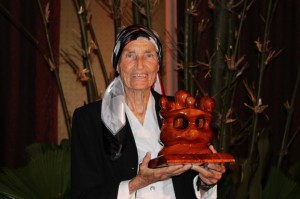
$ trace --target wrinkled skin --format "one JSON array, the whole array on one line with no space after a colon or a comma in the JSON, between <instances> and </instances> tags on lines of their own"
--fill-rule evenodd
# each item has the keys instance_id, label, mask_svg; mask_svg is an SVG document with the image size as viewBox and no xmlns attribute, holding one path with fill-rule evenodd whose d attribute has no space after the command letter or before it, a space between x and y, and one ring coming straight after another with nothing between
<instances>
[{"instance_id":1,"label":"wrinkled skin","mask_svg":"<svg viewBox=\"0 0 300 199\"><path fill-rule=\"evenodd\" d=\"M155 47L151 41L147 40L141 39L139 40L135 40L128 43L123 49L118 67L118 72L120 73L126 94L131 95L127 92L150 92L150 89L154 82L158 71L159 70L158 59Z\"/></svg>"},{"instance_id":2,"label":"wrinkled skin","mask_svg":"<svg viewBox=\"0 0 300 199\"><path fill-rule=\"evenodd\" d=\"M123 82L125 94L125 99L128 106L142 124L143 124L147 106L148 101L153 83L155 82L156 76L159 69L159 64L156 49L153 43L146 39L140 39L129 42L123 49L117 69Z\"/></svg>"}]
</instances>

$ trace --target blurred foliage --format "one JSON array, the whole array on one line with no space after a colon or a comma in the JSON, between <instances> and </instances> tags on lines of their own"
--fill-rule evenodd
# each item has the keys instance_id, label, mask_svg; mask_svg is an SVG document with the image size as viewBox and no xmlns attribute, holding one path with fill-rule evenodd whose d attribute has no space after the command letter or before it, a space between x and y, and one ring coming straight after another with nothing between
<instances>
[{"instance_id":1,"label":"blurred foliage","mask_svg":"<svg viewBox=\"0 0 300 199\"><path fill-rule=\"evenodd\" d=\"M48 199L61 199L70 198L70 144L69 140L63 140L59 145L44 143L46 144L35 144L31 145L27 148L28 162L25 166L17 169L2 168L0 175L0 193L4 196L2 197L17 199Z\"/></svg>"}]
</instances>

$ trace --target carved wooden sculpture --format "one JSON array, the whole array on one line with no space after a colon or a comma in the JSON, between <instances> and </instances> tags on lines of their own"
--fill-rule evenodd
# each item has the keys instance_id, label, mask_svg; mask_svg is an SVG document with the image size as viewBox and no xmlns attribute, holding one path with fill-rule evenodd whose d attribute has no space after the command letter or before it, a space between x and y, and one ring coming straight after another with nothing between
<instances>
[{"instance_id":1,"label":"carved wooden sculpture","mask_svg":"<svg viewBox=\"0 0 300 199\"><path fill-rule=\"evenodd\" d=\"M175 95L175 101L169 101L166 97L162 97L160 101L161 111L160 113L163 118L160 138L164 146L162 150L159 153L157 158L150 161L149 166L152 168L166 166L170 164L194 163L199 164L209 162L234 162L233 155L221 153L212 154L208 147L211 143L213 139L213 132L211 128L211 123L213 120L213 113L215 105L215 100L207 96L197 99L190 95L187 91L179 90Z\"/></svg>"}]
</instances>

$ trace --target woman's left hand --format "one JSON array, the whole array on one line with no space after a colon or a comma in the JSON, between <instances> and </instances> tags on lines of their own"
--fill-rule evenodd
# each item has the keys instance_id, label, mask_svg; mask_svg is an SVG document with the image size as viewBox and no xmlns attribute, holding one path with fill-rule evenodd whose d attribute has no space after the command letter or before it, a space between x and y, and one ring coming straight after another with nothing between
<instances>
[{"instance_id":1,"label":"woman's left hand","mask_svg":"<svg viewBox=\"0 0 300 199\"><path fill-rule=\"evenodd\" d=\"M202 182L206 184L207 185L211 185L215 184L222 178L222 174L226 171L225 167L223 163L206 163L208 164L197 165L193 165L191 169L197 171ZM213 153L217 153L217 152L211 144L209 147L210 149Z\"/></svg>"}]
</instances>

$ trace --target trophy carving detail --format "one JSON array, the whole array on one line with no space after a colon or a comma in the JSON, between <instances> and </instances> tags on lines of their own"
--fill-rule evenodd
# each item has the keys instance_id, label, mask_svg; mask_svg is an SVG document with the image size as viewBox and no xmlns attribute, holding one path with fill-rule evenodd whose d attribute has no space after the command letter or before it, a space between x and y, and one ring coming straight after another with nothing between
<instances>
[{"instance_id":1,"label":"trophy carving detail","mask_svg":"<svg viewBox=\"0 0 300 199\"><path fill-rule=\"evenodd\" d=\"M191 163L198 164L209 162L234 162L234 159L232 155L223 153L212 153L208 147L213 142L213 131L211 127L211 124L213 120L213 113L215 105L214 99L207 96L196 98L191 96L189 92L182 90L178 90L175 95L175 101L171 101L166 97L162 97L160 100L161 109L160 114L162 117L162 125L160 137L161 141L164 145L157 158L151 160L149 164L149 168L161 167L173 164Z\"/></svg>"}]
</instances>

